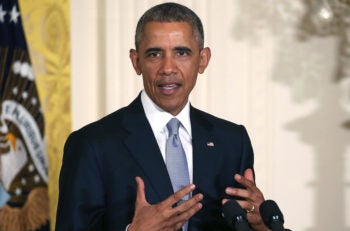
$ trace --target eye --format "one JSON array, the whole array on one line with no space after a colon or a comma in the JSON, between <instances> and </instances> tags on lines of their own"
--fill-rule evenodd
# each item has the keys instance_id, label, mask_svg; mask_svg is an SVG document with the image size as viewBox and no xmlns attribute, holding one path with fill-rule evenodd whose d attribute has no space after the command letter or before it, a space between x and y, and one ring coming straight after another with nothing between
<instances>
[{"instance_id":1,"label":"eye","mask_svg":"<svg viewBox=\"0 0 350 231\"><path fill-rule=\"evenodd\" d=\"M146 55L149 57L159 57L160 56L160 52L156 51L152 51L154 52L150 52Z\"/></svg>"},{"instance_id":2,"label":"eye","mask_svg":"<svg viewBox=\"0 0 350 231\"><path fill-rule=\"evenodd\" d=\"M145 51L145 56L149 58L155 58L160 57L162 53L161 49L157 48L150 48Z\"/></svg>"},{"instance_id":3,"label":"eye","mask_svg":"<svg viewBox=\"0 0 350 231\"><path fill-rule=\"evenodd\" d=\"M188 55L188 52L183 50L182 51L178 51L178 55L183 56Z\"/></svg>"},{"instance_id":4,"label":"eye","mask_svg":"<svg viewBox=\"0 0 350 231\"><path fill-rule=\"evenodd\" d=\"M179 56L188 56L192 54L191 50L187 48L180 48L176 49L176 54Z\"/></svg>"}]
</instances>

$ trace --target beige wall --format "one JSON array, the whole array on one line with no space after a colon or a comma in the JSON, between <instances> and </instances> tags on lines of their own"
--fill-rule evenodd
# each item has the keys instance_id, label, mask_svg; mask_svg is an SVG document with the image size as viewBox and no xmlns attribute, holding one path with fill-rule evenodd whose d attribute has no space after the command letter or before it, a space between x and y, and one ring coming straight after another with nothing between
<instances>
[{"instance_id":1,"label":"beige wall","mask_svg":"<svg viewBox=\"0 0 350 231\"><path fill-rule=\"evenodd\" d=\"M178 1L193 8L203 20L206 32L206 44L212 48L212 58L210 66L204 75L200 77L191 101L196 106L216 115L246 126L251 137L255 152L257 182L267 198L275 200L281 208L285 216L285 226L293 230L306 231L350 230L350 97L349 76L337 82L335 74L338 66L339 36L308 36L304 39L300 39L300 21L306 9L305 0L264 1L258 0L189 0ZM126 1L108 0L72 0L71 5L72 29L72 96L73 130L127 104L138 94L142 87L141 79L133 71L128 56L129 48L133 48L133 35L136 21L148 7L162 1L130 0Z\"/></svg>"}]
</instances>

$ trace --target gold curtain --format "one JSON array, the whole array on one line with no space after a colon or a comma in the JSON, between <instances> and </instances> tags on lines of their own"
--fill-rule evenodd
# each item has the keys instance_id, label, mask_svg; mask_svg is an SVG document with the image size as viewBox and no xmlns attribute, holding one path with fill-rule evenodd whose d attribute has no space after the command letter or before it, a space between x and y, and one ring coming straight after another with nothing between
<instances>
[{"instance_id":1,"label":"gold curtain","mask_svg":"<svg viewBox=\"0 0 350 231\"><path fill-rule=\"evenodd\" d=\"M61 163L63 147L65 141L71 130L70 89L70 29L69 0L19 0L26 38L30 53L42 107L45 119L45 136L47 153L49 162L49 188L50 206L51 230L54 230L57 203L58 193L58 180Z\"/></svg>"}]
</instances>

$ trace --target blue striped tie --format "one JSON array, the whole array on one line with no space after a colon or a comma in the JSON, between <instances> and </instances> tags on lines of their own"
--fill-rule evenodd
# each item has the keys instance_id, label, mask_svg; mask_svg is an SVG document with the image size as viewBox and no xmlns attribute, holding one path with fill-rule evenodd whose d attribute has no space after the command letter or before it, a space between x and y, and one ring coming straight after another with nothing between
<instances>
[{"instance_id":1,"label":"blue striped tie","mask_svg":"<svg viewBox=\"0 0 350 231\"><path fill-rule=\"evenodd\" d=\"M168 171L170 177L174 192L178 191L190 183L188 166L186 156L182 145L180 139L178 132L179 132L180 121L175 118L173 118L166 124L169 134L166 144L166 163ZM178 203L180 204L184 200L188 200L191 196L187 195ZM188 222L186 222L183 227L183 231L187 231Z\"/></svg>"}]
</instances>

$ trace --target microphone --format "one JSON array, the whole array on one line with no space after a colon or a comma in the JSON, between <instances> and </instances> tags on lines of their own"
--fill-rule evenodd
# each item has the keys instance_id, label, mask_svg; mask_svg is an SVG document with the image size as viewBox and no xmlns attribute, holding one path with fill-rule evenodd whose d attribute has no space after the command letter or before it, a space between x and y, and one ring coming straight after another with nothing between
<instances>
[{"instance_id":1,"label":"microphone","mask_svg":"<svg viewBox=\"0 0 350 231\"><path fill-rule=\"evenodd\" d=\"M223 207L223 214L225 219L227 223L230 227L231 228L236 231L252 231L248 224L246 213L235 200L230 200L224 204Z\"/></svg>"},{"instance_id":2,"label":"microphone","mask_svg":"<svg viewBox=\"0 0 350 231\"><path fill-rule=\"evenodd\" d=\"M259 210L262 218L265 225L273 231L288 231L284 228L283 223L284 225L284 219L283 215L275 201L271 200L265 200L260 206Z\"/></svg>"}]
</instances>

